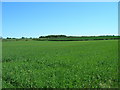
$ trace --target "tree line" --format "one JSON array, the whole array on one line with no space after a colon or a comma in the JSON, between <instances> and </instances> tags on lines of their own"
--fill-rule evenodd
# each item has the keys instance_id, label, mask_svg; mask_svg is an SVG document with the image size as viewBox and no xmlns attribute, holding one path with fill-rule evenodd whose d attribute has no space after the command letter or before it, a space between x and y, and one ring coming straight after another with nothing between
<instances>
[{"instance_id":1,"label":"tree line","mask_svg":"<svg viewBox=\"0 0 120 90\"><path fill-rule=\"evenodd\" d=\"M94 36L73 36L59 35L48 35L46 36L39 36L38 38L34 38L30 37L29 38L25 37L17 38L13 38L9 37L5 38L0 37L0 39L41 39L44 38L42 39L47 38L78 38L83 37L81 38L88 37L117 37L114 35L108 35Z\"/></svg>"}]
</instances>

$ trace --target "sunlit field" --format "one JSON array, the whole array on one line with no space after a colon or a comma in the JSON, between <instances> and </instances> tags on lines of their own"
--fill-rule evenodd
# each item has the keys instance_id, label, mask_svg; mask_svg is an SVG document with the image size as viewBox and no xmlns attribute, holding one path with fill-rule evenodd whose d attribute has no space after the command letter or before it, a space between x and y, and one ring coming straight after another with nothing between
<instances>
[{"instance_id":1,"label":"sunlit field","mask_svg":"<svg viewBox=\"0 0 120 90\"><path fill-rule=\"evenodd\" d=\"M3 62L2 66L3 70L2 73L2 77L3 81L2 82L3 88L114 88L118 87L118 56L118 40L100 40L96 41L4 41L3 44L2 48L3 50L2 54Z\"/></svg>"}]
</instances>

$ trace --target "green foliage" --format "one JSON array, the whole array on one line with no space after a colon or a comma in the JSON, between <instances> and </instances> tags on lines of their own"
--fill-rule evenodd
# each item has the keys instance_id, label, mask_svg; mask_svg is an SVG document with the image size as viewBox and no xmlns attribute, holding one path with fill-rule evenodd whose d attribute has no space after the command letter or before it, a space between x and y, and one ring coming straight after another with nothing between
<instances>
[{"instance_id":1,"label":"green foliage","mask_svg":"<svg viewBox=\"0 0 120 90\"><path fill-rule=\"evenodd\" d=\"M21 39L25 39L25 37L21 37Z\"/></svg>"},{"instance_id":2,"label":"green foliage","mask_svg":"<svg viewBox=\"0 0 120 90\"><path fill-rule=\"evenodd\" d=\"M66 37L66 35L50 35L46 36L41 36L38 38L57 38Z\"/></svg>"},{"instance_id":3,"label":"green foliage","mask_svg":"<svg viewBox=\"0 0 120 90\"><path fill-rule=\"evenodd\" d=\"M7 37L6 39L12 39L8 37Z\"/></svg>"},{"instance_id":4,"label":"green foliage","mask_svg":"<svg viewBox=\"0 0 120 90\"><path fill-rule=\"evenodd\" d=\"M64 41L60 42L50 41L52 42L47 41L41 42L43 41L36 42L38 41L19 41L3 42L3 65L2 63L3 69L3 76L2 74L3 81L2 86L3 84L3 88L113 88L118 87L118 68L117 64L118 56L118 45L117 40L103 40L99 41L70 41L68 42Z\"/></svg>"},{"instance_id":5,"label":"green foliage","mask_svg":"<svg viewBox=\"0 0 120 90\"><path fill-rule=\"evenodd\" d=\"M42 36L38 38L32 40L45 41L82 41L95 40L109 40L120 39L120 36L85 36L77 37L79 36L74 37L76 36L72 36L58 35L50 35L46 36Z\"/></svg>"}]
</instances>

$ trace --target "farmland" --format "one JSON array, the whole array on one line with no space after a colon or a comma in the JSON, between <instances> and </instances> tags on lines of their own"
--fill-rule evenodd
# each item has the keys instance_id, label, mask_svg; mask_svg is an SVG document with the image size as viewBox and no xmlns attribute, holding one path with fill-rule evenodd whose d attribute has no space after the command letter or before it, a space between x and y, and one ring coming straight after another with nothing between
<instances>
[{"instance_id":1,"label":"farmland","mask_svg":"<svg viewBox=\"0 0 120 90\"><path fill-rule=\"evenodd\" d=\"M30 40L32 41L4 41L3 43L2 50L3 48L2 56L3 60L2 61L2 66L3 70L2 73L2 77L3 81L2 82L3 88L56 88L114 88L118 87L118 40L108 40L80 41L34 41Z\"/></svg>"}]
</instances>

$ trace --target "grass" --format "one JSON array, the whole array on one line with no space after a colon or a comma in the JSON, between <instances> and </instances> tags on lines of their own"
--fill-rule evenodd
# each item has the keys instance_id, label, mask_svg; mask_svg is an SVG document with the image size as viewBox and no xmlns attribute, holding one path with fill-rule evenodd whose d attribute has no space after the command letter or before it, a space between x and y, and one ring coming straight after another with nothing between
<instances>
[{"instance_id":1,"label":"grass","mask_svg":"<svg viewBox=\"0 0 120 90\"><path fill-rule=\"evenodd\" d=\"M100 40L98 41L58 41L60 42L54 41L19 41L3 42L3 65L2 63L3 71L3 76L2 74L3 81L2 86L3 84L3 88L114 88L118 87L118 57L118 40Z\"/></svg>"}]
</instances>

